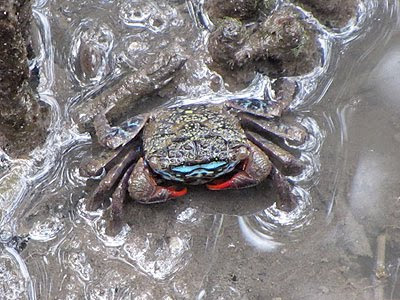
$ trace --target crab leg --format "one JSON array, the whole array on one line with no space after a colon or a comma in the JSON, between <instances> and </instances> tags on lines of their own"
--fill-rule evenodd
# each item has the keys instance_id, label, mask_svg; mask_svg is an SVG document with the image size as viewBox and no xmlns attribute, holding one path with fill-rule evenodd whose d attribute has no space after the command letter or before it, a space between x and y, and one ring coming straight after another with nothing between
<instances>
[{"instance_id":1,"label":"crab leg","mask_svg":"<svg viewBox=\"0 0 400 300\"><path fill-rule=\"evenodd\" d=\"M123 203L127 193L128 185L128 181L134 167L132 164L126 171L118 184L117 188L115 190L112 195L111 206L111 216L110 225L108 229L109 233L114 236L121 231L122 225L123 225L122 220L122 213Z\"/></svg>"},{"instance_id":2,"label":"crab leg","mask_svg":"<svg viewBox=\"0 0 400 300\"><path fill-rule=\"evenodd\" d=\"M246 135L248 139L254 143L259 147L270 157L274 164L278 165L286 175L296 175L300 173L303 169L303 165L301 161L300 161L294 156L292 154L273 143L264 138L260 135L254 132L246 131Z\"/></svg>"},{"instance_id":3,"label":"crab leg","mask_svg":"<svg viewBox=\"0 0 400 300\"><path fill-rule=\"evenodd\" d=\"M276 90L276 97L273 98L269 95L268 90L265 94L264 99L250 98L244 98L232 99L228 100L225 104L228 108L232 108L238 111L266 118L272 118L281 116L283 111L289 106L295 95L297 85L296 82L286 79L277 80L273 85Z\"/></svg>"},{"instance_id":4,"label":"crab leg","mask_svg":"<svg viewBox=\"0 0 400 300\"><path fill-rule=\"evenodd\" d=\"M243 170L238 172L226 181L222 182L215 181L215 183L207 184L207 188L211 190L236 189L251 187L256 185L265 179L269 174L271 170L272 165L266 154L254 144L250 144L250 152L251 154L248 159L245 163Z\"/></svg>"},{"instance_id":5,"label":"crab leg","mask_svg":"<svg viewBox=\"0 0 400 300\"><path fill-rule=\"evenodd\" d=\"M265 132L270 133L276 136L291 142L294 142L298 144L302 144L308 136L307 132L304 128L299 126L287 125L272 119L259 118L246 114L241 114L241 122L244 126L251 127L261 132Z\"/></svg>"},{"instance_id":6,"label":"crab leg","mask_svg":"<svg viewBox=\"0 0 400 300\"><path fill-rule=\"evenodd\" d=\"M108 150L100 153L95 157L91 156L91 157L84 158L81 162L80 167L80 175L87 177L93 176L97 176L101 175L104 170L108 171L114 166L119 163L124 156L133 149L138 152L140 151L140 147L138 147L136 143L130 141L129 143L117 149L112 151Z\"/></svg>"},{"instance_id":7,"label":"crab leg","mask_svg":"<svg viewBox=\"0 0 400 300\"><path fill-rule=\"evenodd\" d=\"M184 195L187 193L187 189L185 188L178 190L174 187L165 187L157 185L157 184L144 160L141 157L133 170L133 171L129 179L129 186L128 188L130 196L135 200L140 203L148 204L164 202L169 199L179 197Z\"/></svg>"},{"instance_id":8,"label":"crab leg","mask_svg":"<svg viewBox=\"0 0 400 300\"><path fill-rule=\"evenodd\" d=\"M100 113L95 117L94 121L94 125L97 137L100 144L111 149L115 149L122 145L124 145L136 137L137 135L142 129L148 119L149 114L144 114L133 117L122 123L120 127L114 127L110 126L108 121L104 113Z\"/></svg>"},{"instance_id":9,"label":"crab leg","mask_svg":"<svg viewBox=\"0 0 400 300\"><path fill-rule=\"evenodd\" d=\"M276 79L272 84L272 89L275 93L275 97L270 94L270 90L266 88L264 93L264 97L265 101L269 102L269 103L277 113L277 116L281 116L282 112L286 110L293 100L297 91L297 82L293 81L286 78Z\"/></svg>"},{"instance_id":10,"label":"crab leg","mask_svg":"<svg viewBox=\"0 0 400 300\"><path fill-rule=\"evenodd\" d=\"M292 210L296 207L297 203L297 201L296 197L292 191L292 187L291 185L285 177L279 171L279 170L274 167L273 167L271 172L272 176L272 180L274 184L277 191L278 195L277 207L281 210L288 212Z\"/></svg>"},{"instance_id":11,"label":"crab leg","mask_svg":"<svg viewBox=\"0 0 400 300\"><path fill-rule=\"evenodd\" d=\"M135 162L140 154L136 151L131 151L125 156L121 162L113 167L106 175L101 181L95 190L93 194L89 199L87 207L88 210L94 210L98 209L101 205L105 193L113 187L114 185L122 175L128 166Z\"/></svg>"},{"instance_id":12,"label":"crab leg","mask_svg":"<svg viewBox=\"0 0 400 300\"><path fill-rule=\"evenodd\" d=\"M123 202L126 197L127 192L128 188L128 184L129 178L134 168L134 165L131 165L126 171L120 181L117 187L113 193L112 195L112 199L111 206L113 219L115 217L120 217L120 216L122 212Z\"/></svg>"}]
</instances>

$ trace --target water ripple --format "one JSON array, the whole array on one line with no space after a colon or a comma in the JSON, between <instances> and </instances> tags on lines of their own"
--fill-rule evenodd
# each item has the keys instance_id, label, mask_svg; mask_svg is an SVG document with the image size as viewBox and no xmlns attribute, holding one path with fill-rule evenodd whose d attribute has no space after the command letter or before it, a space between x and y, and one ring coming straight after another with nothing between
<instances>
[{"instance_id":1,"label":"water ripple","mask_svg":"<svg viewBox=\"0 0 400 300\"><path fill-rule=\"evenodd\" d=\"M217 103L233 97L262 97L265 88L270 85L270 79L259 73L247 88L237 93L227 91L223 84L218 92L213 92L209 86L212 76L218 76L208 69L205 45L211 24L208 19L201 19L202 1L141 1L137 0L63 1L36 0L34 5L35 35L37 56L30 64L30 68L38 68L40 72L39 92L41 100L49 105L51 113L51 129L44 147L35 150L27 159L13 160L0 152L0 295L7 299L129 299L206 299L210 298L239 299L246 297L238 285L223 286L220 282L211 284L207 281L220 266L217 262L220 242L226 237L224 230L228 215L215 213L209 214L181 203L157 207L157 212L133 206L128 209L135 210L133 225L126 225L118 236L107 236L106 210L90 212L85 209L86 179L79 174L79 162L92 151L89 134L80 134L70 115L69 106L84 94L90 96L98 92L110 77L121 75L121 61L136 72L144 61L150 62L161 50L177 43L199 61L185 65L185 82L177 82L175 88L181 96L170 100L175 105L204 101ZM247 243L260 251L254 252L246 250L245 255L258 255L262 252L277 251L281 246L301 238L301 232L312 220L314 213L313 190L319 181L321 147L328 135L338 135L338 151L343 153L348 139L347 122L352 112L352 105L343 105L342 100L346 95L347 81L340 87L332 100L336 110L323 113L324 125L313 116L312 106L327 100L323 97L331 85L344 48L375 28L373 24L383 18L397 18L399 3L395 1L368 0L359 6L359 15L341 30L333 30L320 25L310 14L304 12L305 20L317 30L323 58L322 64L306 75L293 78L299 83L299 94L291 106L297 121L307 129L311 137L303 144L289 147L296 148L307 168L299 175L288 178L295 184L293 191L301 201L292 212L282 212L275 206L257 208L258 212L234 218L236 227ZM67 54L54 42L51 30L55 16L63 19L71 28L65 28L69 42ZM355 63L359 63L368 56L379 43L387 43L392 36L387 22L382 27L382 31ZM7 245L15 236L28 236L27 246L19 252ZM67 76L58 78L63 61L58 56L69 55L65 60ZM343 170L339 167L333 182L333 193ZM100 17L90 11L98 6L101 10ZM349 70L349 76L355 75Z\"/></svg>"},{"instance_id":2,"label":"water ripple","mask_svg":"<svg viewBox=\"0 0 400 300\"><path fill-rule=\"evenodd\" d=\"M160 236L154 236L151 232L145 236L140 236L132 237L123 247L124 251L128 257L140 270L154 279L163 280L170 277L180 269L184 267L190 257L190 253L187 251L191 248L189 242L191 238L190 234L185 232L181 232L177 234L179 235L166 237Z\"/></svg>"},{"instance_id":3,"label":"water ripple","mask_svg":"<svg viewBox=\"0 0 400 300\"><path fill-rule=\"evenodd\" d=\"M73 37L68 62L68 67L73 78L83 87L87 85L95 85L102 81L112 70L112 62L110 54L114 43L114 35L112 31L106 23L99 23L90 19L85 19L80 22L78 26L72 34Z\"/></svg>"},{"instance_id":4,"label":"water ripple","mask_svg":"<svg viewBox=\"0 0 400 300\"><path fill-rule=\"evenodd\" d=\"M36 295L32 281L26 265L24 261L20 256L15 250L11 248L5 247L4 250L0 250L0 295L6 300L18 300L27 299L34 300L36 299Z\"/></svg>"}]
</instances>

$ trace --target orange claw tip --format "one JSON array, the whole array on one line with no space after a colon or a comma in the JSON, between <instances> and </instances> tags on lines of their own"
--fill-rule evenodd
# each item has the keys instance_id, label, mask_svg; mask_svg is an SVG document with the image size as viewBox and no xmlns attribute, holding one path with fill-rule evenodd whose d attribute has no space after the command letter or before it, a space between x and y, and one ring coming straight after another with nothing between
<instances>
[{"instance_id":1,"label":"orange claw tip","mask_svg":"<svg viewBox=\"0 0 400 300\"><path fill-rule=\"evenodd\" d=\"M176 191L175 187L169 187L167 188L170 193L170 196L174 198L178 197L183 196L186 194L187 194L187 189L185 186L183 189L177 190Z\"/></svg>"},{"instance_id":2,"label":"orange claw tip","mask_svg":"<svg viewBox=\"0 0 400 300\"><path fill-rule=\"evenodd\" d=\"M214 184L207 184L207 188L210 190L221 190L230 188L232 186L232 182L231 179L220 183Z\"/></svg>"}]
</instances>

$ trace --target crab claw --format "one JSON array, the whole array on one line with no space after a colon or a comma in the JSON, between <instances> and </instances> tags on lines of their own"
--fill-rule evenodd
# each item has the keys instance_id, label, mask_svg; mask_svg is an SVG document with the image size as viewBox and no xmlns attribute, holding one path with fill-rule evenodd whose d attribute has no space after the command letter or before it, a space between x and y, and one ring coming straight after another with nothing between
<instances>
[{"instance_id":1,"label":"crab claw","mask_svg":"<svg viewBox=\"0 0 400 300\"><path fill-rule=\"evenodd\" d=\"M269 175L272 166L270 161L267 155L256 146L250 142L250 151L251 153L247 161L245 161L243 169L235 174L228 180L224 181L217 180L210 184L207 184L207 188L211 190L238 189L250 187L256 185L265 179Z\"/></svg>"},{"instance_id":2,"label":"crab claw","mask_svg":"<svg viewBox=\"0 0 400 300\"><path fill-rule=\"evenodd\" d=\"M169 199L179 197L185 195L187 192L187 188L179 189L173 186L169 187L158 186L149 169L145 164L143 158L140 158L135 167L129 179L129 186L128 190L131 197L139 203L150 204L164 202Z\"/></svg>"},{"instance_id":3,"label":"crab claw","mask_svg":"<svg viewBox=\"0 0 400 300\"><path fill-rule=\"evenodd\" d=\"M187 195L187 188L177 189L173 186L172 187L168 187L166 188L169 192L172 198L180 197L185 195L186 193Z\"/></svg>"}]
</instances>

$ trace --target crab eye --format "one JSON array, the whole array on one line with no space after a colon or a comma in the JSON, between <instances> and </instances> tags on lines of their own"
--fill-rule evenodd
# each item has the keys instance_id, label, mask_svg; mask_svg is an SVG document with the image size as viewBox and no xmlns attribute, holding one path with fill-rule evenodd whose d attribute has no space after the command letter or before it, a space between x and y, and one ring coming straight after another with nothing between
<instances>
[{"instance_id":1,"label":"crab eye","mask_svg":"<svg viewBox=\"0 0 400 300\"><path fill-rule=\"evenodd\" d=\"M240 146L237 150L237 159L239 160L243 160L247 158L248 158L248 157L250 153L247 147L243 146Z\"/></svg>"},{"instance_id":2,"label":"crab eye","mask_svg":"<svg viewBox=\"0 0 400 300\"><path fill-rule=\"evenodd\" d=\"M150 166L153 170L159 170L165 168L166 163L165 160L158 158L160 157L153 156L148 159L148 162Z\"/></svg>"}]
</instances>

